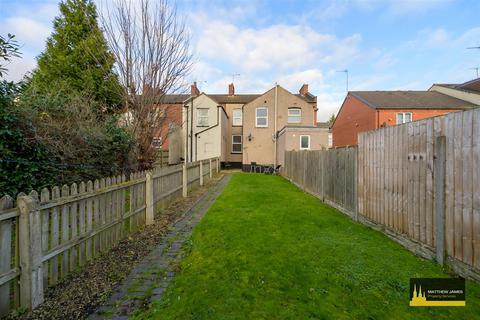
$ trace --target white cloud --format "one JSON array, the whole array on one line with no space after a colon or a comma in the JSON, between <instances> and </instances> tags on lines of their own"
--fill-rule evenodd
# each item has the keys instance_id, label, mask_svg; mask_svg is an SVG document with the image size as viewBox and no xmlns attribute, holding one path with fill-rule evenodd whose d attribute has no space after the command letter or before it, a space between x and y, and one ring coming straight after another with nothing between
<instances>
[{"instance_id":1,"label":"white cloud","mask_svg":"<svg viewBox=\"0 0 480 320\"><path fill-rule=\"evenodd\" d=\"M19 44L22 57L13 59L8 65L8 73L6 79L12 81L17 81L23 78L26 72L33 70L36 66L36 56L40 54L44 49L46 40L51 33L53 24L52 20L58 13L58 4L51 2L42 2L40 3L34 3L30 5L15 5L8 9L11 15L3 19L0 24L0 34L4 34L10 33L15 35L15 39Z\"/></svg>"},{"instance_id":2,"label":"white cloud","mask_svg":"<svg viewBox=\"0 0 480 320\"><path fill-rule=\"evenodd\" d=\"M320 33L307 26L278 24L263 28L241 28L227 21L208 19L202 23L203 29L196 28L201 30L196 47L196 51L200 59L209 60L231 64L237 69L252 72L256 72L276 70L285 70L303 68L319 62L330 63L352 59L358 54L358 46L361 40L361 36L356 34L339 40L335 35Z\"/></svg>"},{"instance_id":3,"label":"white cloud","mask_svg":"<svg viewBox=\"0 0 480 320\"><path fill-rule=\"evenodd\" d=\"M28 44L28 46L39 50L43 49L45 42L46 38L50 35L51 31L51 27L43 23L27 17L15 16L6 19L2 24L0 28L0 33L10 33L16 35L16 40L22 45Z\"/></svg>"}]
</instances>

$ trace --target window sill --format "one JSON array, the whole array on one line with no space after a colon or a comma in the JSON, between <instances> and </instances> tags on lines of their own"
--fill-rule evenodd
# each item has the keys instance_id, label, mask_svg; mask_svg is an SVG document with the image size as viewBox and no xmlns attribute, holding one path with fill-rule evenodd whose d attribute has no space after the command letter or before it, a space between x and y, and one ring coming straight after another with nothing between
<instances>
[{"instance_id":1,"label":"window sill","mask_svg":"<svg viewBox=\"0 0 480 320\"><path fill-rule=\"evenodd\" d=\"M231 152L231 154L241 154L244 152Z\"/></svg>"}]
</instances>

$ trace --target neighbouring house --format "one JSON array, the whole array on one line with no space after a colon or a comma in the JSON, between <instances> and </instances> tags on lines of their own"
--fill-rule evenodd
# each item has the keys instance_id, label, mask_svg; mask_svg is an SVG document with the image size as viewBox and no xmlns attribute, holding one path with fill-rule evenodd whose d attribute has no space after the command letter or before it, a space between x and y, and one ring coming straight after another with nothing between
<instances>
[{"instance_id":1,"label":"neighbouring house","mask_svg":"<svg viewBox=\"0 0 480 320\"><path fill-rule=\"evenodd\" d=\"M183 134L185 138L185 157L188 162L205 159L212 157L219 157L223 167L237 167L249 171L251 162L255 162L258 166L270 166L276 164L283 164L283 150L319 149L328 147L328 126L316 127L316 97L308 92L308 85L304 85L298 94L293 94L280 86L276 86L262 94L235 94L234 84L228 84L228 94L214 94L198 93L192 96L184 103L183 114Z\"/></svg>"},{"instance_id":2,"label":"neighbouring house","mask_svg":"<svg viewBox=\"0 0 480 320\"><path fill-rule=\"evenodd\" d=\"M313 150L328 146L328 129L316 127L317 98L308 92L308 85L304 84L298 94L293 94L279 85L274 87L243 106L243 133L242 138L243 148L242 162L243 170L249 171L252 164L263 166L283 165L284 151L291 150Z\"/></svg>"},{"instance_id":3,"label":"neighbouring house","mask_svg":"<svg viewBox=\"0 0 480 320\"><path fill-rule=\"evenodd\" d=\"M227 133L228 117L224 107L205 93L202 93L196 96L193 96L185 102L183 110L183 136L186 137L185 142L185 158L190 162L207 159L215 157L219 157L221 162L225 162L226 158L226 147Z\"/></svg>"},{"instance_id":4,"label":"neighbouring house","mask_svg":"<svg viewBox=\"0 0 480 320\"><path fill-rule=\"evenodd\" d=\"M430 91L436 91L456 98L470 102L476 105L480 105L480 78L479 78L459 84L433 84L429 90Z\"/></svg>"},{"instance_id":5,"label":"neighbouring house","mask_svg":"<svg viewBox=\"0 0 480 320\"><path fill-rule=\"evenodd\" d=\"M357 135L361 132L422 119L445 114L446 113L467 109L475 107L477 104L464 100L433 90L429 91L349 91L341 107L331 128L333 143L333 147L339 147L357 144Z\"/></svg>"},{"instance_id":6,"label":"neighbouring house","mask_svg":"<svg viewBox=\"0 0 480 320\"><path fill-rule=\"evenodd\" d=\"M161 150L169 150L170 145L169 134L182 126L182 108L184 101L188 99L191 96L187 94L168 94L163 96L161 104L153 106L158 110L159 127L154 131L154 137L152 142L152 146Z\"/></svg>"}]
</instances>

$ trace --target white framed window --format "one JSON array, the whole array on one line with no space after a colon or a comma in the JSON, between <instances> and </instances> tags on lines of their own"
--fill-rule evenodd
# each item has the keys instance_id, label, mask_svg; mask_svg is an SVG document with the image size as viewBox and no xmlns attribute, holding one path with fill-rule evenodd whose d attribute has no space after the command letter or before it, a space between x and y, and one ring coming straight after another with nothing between
<instances>
[{"instance_id":1,"label":"white framed window","mask_svg":"<svg viewBox=\"0 0 480 320\"><path fill-rule=\"evenodd\" d=\"M300 150L309 150L310 148L310 136L308 135L300 135Z\"/></svg>"},{"instance_id":2,"label":"white framed window","mask_svg":"<svg viewBox=\"0 0 480 320\"><path fill-rule=\"evenodd\" d=\"M268 127L268 109L265 107L260 107L256 108L256 127Z\"/></svg>"},{"instance_id":3,"label":"white framed window","mask_svg":"<svg viewBox=\"0 0 480 320\"><path fill-rule=\"evenodd\" d=\"M241 126L242 124L242 109L234 109L233 112L233 126Z\"/></svg>"},{"instance_id":4,"label":"white framed window","mask_svg":"<svg viewBox=\"0 0 480 320\"><path fill-rule=\"evenodd\" d=\"M232 153L242 153L242 136L240 135L232 135Z\"/></svg>"},{"instance_id":5,"label":"white framed window","mask_svg":"<svg viewBox=\"0 0 480 320\"><path fill-rule=\"evenodd\" d=\"M208 126L208 113L209 109L197 109L197 126L204 127Z\"/></svg>"},{"instance_id":6,"label":"white framed window","mask_svg":"<svg viewBox=\"0 0 480 320\"><path fill-rule=\"evenodd\" d=\"M397 113L396 118L396 124L401 124L409 122L413 121L412 120L412 113L410 112L399 112L401 113Z\"/></svg>"},{"instance_id":7,"label":"white framed window","mask_svg":"<svg viewBox=\"0 0 480 320\"><path fill-rule=\"evenodd\" d=\"M301 109L299 108L289 108L288 111L288 123L301 123Z\"/></svg>"},{"instance_id":8,"label":"white framed window","mask_svg":"<svg viewBox=\"0 0 480 320\"><path fill-rule=\"evenodd\" d=\"M152 147L157 149L161 147L162 145L162 138L160 137L158 138L153 138L152 143Z\"/></svg>"}]
</instances>

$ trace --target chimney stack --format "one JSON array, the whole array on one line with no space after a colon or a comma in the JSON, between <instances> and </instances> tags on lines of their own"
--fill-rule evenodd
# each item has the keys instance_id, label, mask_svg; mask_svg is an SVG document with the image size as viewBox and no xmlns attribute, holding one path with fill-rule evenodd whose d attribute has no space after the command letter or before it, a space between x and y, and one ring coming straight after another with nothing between
<instances>
[{"instance_id":1,"label":"chimney stack","mask_svg":"<svg viewBox=\"0 0 480 320\"><path fill-rule=\"evenodd\" d=\"M299 91L299 93L303 96L307 95L308 91L308 84L303 84Z\"/></svg>"},{"instance_id":2,"label":"chimney stack","mask_svg":"<svg viewBox=\"0 0 480 320\"><path fill-rule=\"evenodd\" d=\"M232 84L231 82L228 86L228 95L231 96L235 95L235 90L233 82Z\"/></svg>"},{"instance_id":3,"label":"chimney stack","mask_svg":"<svg viewBox=\"0 0 480 320\"><path fill-rule=\"evenodd\" d=\"M191 86L191 95L194 96L198 96L200 93L198 89L197 84L198 83L194 82L193 83Z\"/></svg>"}]
</instances>

